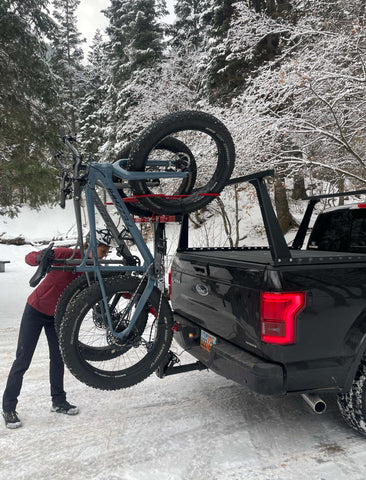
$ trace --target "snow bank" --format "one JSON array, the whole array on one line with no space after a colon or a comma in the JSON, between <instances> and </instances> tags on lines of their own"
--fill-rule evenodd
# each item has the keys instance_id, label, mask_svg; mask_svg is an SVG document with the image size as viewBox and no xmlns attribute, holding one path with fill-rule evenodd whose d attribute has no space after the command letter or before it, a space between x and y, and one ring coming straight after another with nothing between
<instances>
[{"instance_id":1,"label":"snow bank","mask_svg":"<svg viewBox=\"0 0 366 480\"><path fill-rule=\"evenodd\" d=\"M65 239L76 238L76 228L73 208L73 204L70 200L66 205L65 209L61 209L60 206L49 207L45 206L38 209L33 209L27 206L22 206L17 217L11 218L4 216L0 216L0 239L5 240L21 237L28 243L46 242L61 238Z\"/></svg>"}]
</instances>

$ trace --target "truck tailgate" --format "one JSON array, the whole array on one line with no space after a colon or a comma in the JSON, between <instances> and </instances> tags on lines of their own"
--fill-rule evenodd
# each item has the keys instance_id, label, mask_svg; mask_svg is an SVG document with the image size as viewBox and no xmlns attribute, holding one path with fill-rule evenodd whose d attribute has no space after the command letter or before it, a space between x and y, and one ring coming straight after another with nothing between
<instances>
[{"instance_id":1,"label":"truck tailgate","mask_svg":"<svg viewBox=\"0 0 366 480\"><path fill-rule=\"evenodd\" d=\"M181 315L193 321L209 332L211 331L225 339L233 343L244 346L253 345L257 346L260 339L260 324L258 316L259 312L260 292L264 282L265 265L241 262L239 268L233 254L230 259L221 259L216 257L213 265L213 257L207 258L201 256L194 258L184 255L176 255L172 276L172 305L174 310Z\"/></svg>"}]
</instances>

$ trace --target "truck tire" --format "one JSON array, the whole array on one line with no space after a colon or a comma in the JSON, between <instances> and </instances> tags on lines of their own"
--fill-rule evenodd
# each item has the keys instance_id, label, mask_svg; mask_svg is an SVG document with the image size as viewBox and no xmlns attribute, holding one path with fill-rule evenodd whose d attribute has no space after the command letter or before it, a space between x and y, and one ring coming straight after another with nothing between
<instances>
[{"instance_id":1,"label":"truck tire","mask_svg":"<svg viewBox=\"0 0 366 480\"><path fill-rule=\"evenodd\" d=\"M194 157L190 149L181 141L173 137L168 136L156 145L155 149L160 150L160 154L164 151L175 154L175 155L180 157L173 159L177 161L181 161L181 165L175 169L179 171L188 171L189 175L181 180L177 185L176 179L172 180L175 182L174 189L169 193L176 195L181 195L192 191L193 188L196 181L197 167ZM139 202L126 202L126 206L131 213L138 216L152 217L152 212ZM118 154L116 160L126 158L128 158L135 142L129 142ZM118 189L122 198L127 198L133 195L133 191L129 194L122 189ZM122 183L124 180L117 177L113 177L114 183Z\"/></svg>"},{"instance_id":2,"label":"truck tire","mask_svg":"<svg viewBox=\"0 0 366 480\"><path fill-rule=\"evenodd\" d=\"M135 195L149 195L138 199L144 206L156 214L168 214L172 215L189 213L203 207L213 200L215 194L219 194L226 184L231 175L235 160L235 150L233 141L230 133L220 120L209 114L198 111L180 111L163 117L148 127L134 143L128 162L128 170L144 171L151 151L167 136L180 135L186 145L192 150L191 145L196 148L193 152L197 166L197 179L202 183L191 192L189 184L186 189L180 188L181 195L188 195L178 199L164 198L150 195L154 193L150 190L146 180L129 181ZM195 150L200 151L201 162L198 162ZM175 179L176 183L184 183L179 179Z\"/></svg>"},{"instance_id":3,"label":"truck tire","mask_svg":"<svg viewBox=\"0 0 366 480\"><path fill-rule=\"evenodd\" d=\"M93 329L92 309L103 299L99 283L94 283L75 298L67 310L60 328L60 349L66 365L74 376L82 382L92 387L104 390L115 390L129 387L142 381L157 369L168 353L172 339L172 327L173 323L171 309L163 293L155 287L150 296L142 315L148 315L143 332L134 330L124 342L119 344L117 339L107 332L97 338ZM124 310L132 295L140 295L145 287L145 283L136 277L123 278L122 277L106 279L104 283L106 294L111 304L118 296L118 304L110 314L115 321L121 320L119 316ZM95 345L96 340L105 342L100 347L111 344L126 348L124 353L110 361L90 361L84 354L84 349L80 345ZM128 321L121 327L126 328Z\"/></svg>"},{"instance_id":4,"label":"truck tire","mask_svg":"<svg viewBox=\"0 0 366 480\"><path fill-rule=\"evenodd\" d=\"M71 303L82 291L86 289L89 285L86 275L82 274L67 286L60 297L57 304L54 319L56 332L59 337L61 324L68 308ZM109 360L123 354L127 351L128 346L124 346L108 345L101 347L86 345L79 341L79 346L85 359L92 361L98 361ZM138 318L137 328L143 331L147 320L147 314ZM102 277L107 278L112 277L116 278L117 275L122 275L114 272L104 272ZM92 284L96 281L96 280L91 279ZM99 328L103 328L103 325L99 325ZM94 315L98 315L95 312Z\"/></svg>"},{"instance_id":5,"label":"truck tire","mask_svg":"<svg viewBox=\"0 0 366 480\"><path fill-rule=\"evenodd\" d=\"M360 433L366 436L366 358L364 357L361 362L349 392L337 395L337 401L340 412L347 424Z\"/></svg>"}]
</instances>

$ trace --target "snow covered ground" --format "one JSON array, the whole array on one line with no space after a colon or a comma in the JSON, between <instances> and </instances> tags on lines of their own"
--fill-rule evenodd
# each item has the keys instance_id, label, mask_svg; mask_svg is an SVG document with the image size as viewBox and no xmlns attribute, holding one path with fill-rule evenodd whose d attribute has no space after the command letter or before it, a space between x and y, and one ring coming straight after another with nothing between
<instances>
[{"instance_id":1,"label":"snow covered ground","mask_svg":"<svg viewBox=\"0 0 366 480\"><path fill-rule=\"evenodd\" d=\"M79 382L66 372L66 388L69 400L80 406L80 414L74 418L49 412L48 355L46 337L42 335L31 366L25 377L18 408L24 427L13 431L0 424L0 480L92 480L339 480L364 480L366 476L366 440L348 427L341 418L333 395L323 396L329 406L323 415L315 415L299 396L278 398L255 395L246 388L206 371L189 373L159 379L154 375L133 388L114 392L105 392L92 389ZM16 246L0 245L0 259L12 260L0 275L0 394L2 394L16 348L18 326L26 299L31 290L27 282L35 270L25 265L23 256L33 249L32 245ZM29 240L53 239L58 230L65 232L72 227L72 213L68 214L56 208L52 211L31 212L11 221L0 217L0 232L12 236L21 234Z\"/></svg>"}]
</instances>

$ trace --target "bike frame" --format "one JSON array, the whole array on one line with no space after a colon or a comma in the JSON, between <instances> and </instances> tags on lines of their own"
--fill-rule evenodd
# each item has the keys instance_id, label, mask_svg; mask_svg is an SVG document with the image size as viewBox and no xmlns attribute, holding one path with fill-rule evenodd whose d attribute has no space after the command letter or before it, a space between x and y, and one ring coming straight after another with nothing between
<instances>
[{"instance_id":1,"label":"bike frame","mask_svg":"<svg viewBox=\"0 0 366 480\"><path fill-rule=\"evenodd\" d=\"M110 330L113 335L123 341L129 335L144 307L156 283L156 272L160 269L154 264L155 260L134 221L127 207L113 181L113 177L117 177L126 181L135 180L150 180L166 178L185 178L189 172L139 172L127 171L124 167L126 163L126 159L121 159L112 164L93 162L89 164L83 164L81 156L70 142L65 138L65 143L72 152L74 165L73 181L74 185L74 205L78 236L77 244L74 253L79 246L81 253L81 261L70 259L66 262L75 264L72 269L77 272L91 272L95 274L100 284L103 300L104 313ZM143 265L125 265L120 261L99 260L97 256L96 223L96 206L116 242L120 245L121 241L118 236L118 230L98 196L96 190L97 185L103 187L107 192L126 228L136 245L143 259ZM116 332L113 327L102 273L106 271L127 272L136 272L147 278L146 286L137 303L131 320L127 328L121 332ZM84 252L83 243L81 212L81 195L84 190L90 231L90 239L87 250ZM161 166L170 167L172 162L163 160L153 161L148 162L148 166ZM130 312L135 302L134 294L124 314L126 315ZM84 168L86 173L80 175ZM111 263L118 263L112 267Z\"/></svg>"}]
</instances>

